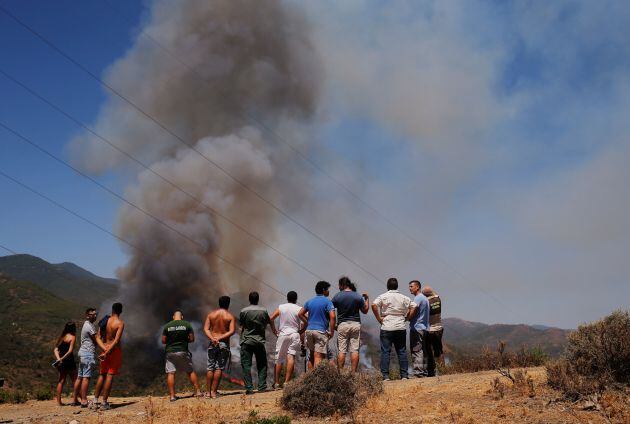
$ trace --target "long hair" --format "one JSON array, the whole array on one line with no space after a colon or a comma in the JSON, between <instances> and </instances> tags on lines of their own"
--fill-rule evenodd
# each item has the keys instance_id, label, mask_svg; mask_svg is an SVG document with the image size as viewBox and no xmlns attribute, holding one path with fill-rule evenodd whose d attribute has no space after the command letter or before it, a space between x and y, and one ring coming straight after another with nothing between
<instances>
[{"instance_id":1,"label":"long hair","mask_svg":"<svg viewBox=\"0 0 630 424\"><path fill-rule=\"evenodd\" d=\"M73 322L67 322L65 325L63 330L60 336L57 341L56 346L57 347L59 347L63 340L66 334L70 334L75 335L76 333L76 324Z\"/></svg>"}]
</instances>

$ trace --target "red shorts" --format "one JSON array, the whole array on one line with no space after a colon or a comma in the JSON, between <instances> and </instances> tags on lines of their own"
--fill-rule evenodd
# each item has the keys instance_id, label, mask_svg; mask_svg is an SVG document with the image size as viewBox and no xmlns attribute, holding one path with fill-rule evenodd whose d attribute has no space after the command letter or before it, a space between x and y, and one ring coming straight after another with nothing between
<instances>
[{"instance_id":1,"label":"red shorts","mask_svg":"<svg viewBox=\"0 0 630 424\"><path fill-rule=\"evenodd\" d=\"M122 365L122 352L121 348L117 346L101 361L99 374L109 374L114 375L118 374Z\"/></svg>"}]
</instances>

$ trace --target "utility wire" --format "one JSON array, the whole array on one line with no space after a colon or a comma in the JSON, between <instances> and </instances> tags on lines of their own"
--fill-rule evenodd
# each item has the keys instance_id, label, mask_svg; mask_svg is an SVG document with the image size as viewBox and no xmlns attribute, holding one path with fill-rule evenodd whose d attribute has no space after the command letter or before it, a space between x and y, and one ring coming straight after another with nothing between
<instances>
[{"instance_id":1,"label":"utility wire","mask_svg":"<svg viewBox=\"0 0 630 424\"><path fill-rule=\"evenodd\" d=\"M299 148L255 116L242 108L241 115L245 120L253 123L257 126L288 147L291 151L314 169L319 172L368 209L378 216L385 222L393 228L405 238L426 252L436 260L464 281L468 281L467 277L437 253L415 237L408 231L406 231L375 207L352 190L345 184L336 178L303 152ZM209 82L196 70L194 66L190 65L182 59L170 49L143 29L139 28L138 33L150 41L175 61L192 73L195 77L205 85L210 87ZM129 23L135 24L110 1L106 1L118 15ZM500 300L477 284L473 283L478 289L506 308L508 307ZM256 112L256 108L253 105L251 108Z\"/></svg>"},{"instance_id":2,"label":"utility wire","mask_svg":"<svg viewBox=\"0 0 630 424\"><path fill-rule=\"evenodd\" d=\"M102 226L87 218L50 197L16 178L9 175L0 169L0 175L6 179L52 204L60 209L111 236L130 247L159 262L165 265L159 257L139 247ZM266 284L257 277L236 266L235 268L261 283ZM267 286L282 296L285 295L271 287ZM212 288L217 294L221 294L218 290L213 287ZM13 252L11 249L5 248L5 250ZM241 301L240 305L245 305ZM223 259L217 256L221 261Z\"/></svg>"},{"instance_id":3,"label":"utility wire","mask_svg":"<svg viewBox=\"0 0 630 424\"><path fill-rule=\"evenodd\" d=\"M22 88L29 93L52 108L108 145L135 163L139 165L191 199L212 213L217 215L255 240L271 249L278 254L319 280L325 279L295 259L294 259L251 232L244 227L201 200L191 193L153 169L153 168L119 147L108 139L95 131L72 115L19 80L0 68L0 74Z\"/></svg>"},{"instance_id":4,"label":"utility wire","mask_svg":"<svg viewBox=\"0 0 630 424\"><path fill-rule=\"evenodd\" d=\"M144 214L171 231L205 251L205 246L162 220L151 213L138 206L83 172L78 169L22 135L0 121L0 126L17 137L24 142L27 143L61 164L76 172L103 190ZM239 270L245 274L279 294L280 296L284 296L284 294L268 283L254 275L240 266L216 253L210 252L211 255ZM3 176L10 179L16 183L28 188L25 184L21 184L18 180L14 179L3 173ZM40 194L32 189L31 191L38 195ZM119 240L124 241L121 237L116 236ZM93 223L84 218L82 219L87 222ZM72 213L78 217L80 215ZM60 207L62 205L55 203ZM64 208L69 212L69 209Z\"/></svg>"},{"instance_id":5,"label":"utility wire","mask_svg":"<svg viewBox=\"0 0 630 424\"><path fill-rule=\"evenodd\" d=\"M86 67L40 33L18 18L4 7L0 5L0 10L21 26L31 33L49 47L98 82L109 91L125 102L183 144L198 154L232 180L283 216L298 226L349 262L371 277L380 284L383 284L383 279L358 263L305 225L294 218L288 213L254 189L234 176L226 169L185 140L154 117L104 81Z\"/></svg>"}]
</instances>

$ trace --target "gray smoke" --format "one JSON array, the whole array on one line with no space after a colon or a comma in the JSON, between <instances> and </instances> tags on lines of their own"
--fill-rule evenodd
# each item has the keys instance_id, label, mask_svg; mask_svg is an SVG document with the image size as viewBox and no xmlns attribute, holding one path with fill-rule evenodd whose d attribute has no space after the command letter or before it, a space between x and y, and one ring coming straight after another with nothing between
<instances>
[{"instance_id":1,"label":"gray smoke","mask_svg":"<svg viewBox=\"0 0 630 424\"><path fill-rule=\"evenodd\" d=\"M273 210L210 164L202 155L217 163L238 179L272 201L282 200L280 194L293 181L291 168L277 169L284 156L277 143L243 116L253 116L272 128L301 128L315 112L319 87L318 63L309 38L308 25L299 11L281 1L271 0L190 0L182 1L156 0L142 29L178 58L171 56L149 39L139 34L129 51L108 69L105 78L108 83L196 149L201 155L189 148L116 96L109 97L98 115L94 128L126 151L148 164L152 169L208 205L246 227L262 239L274 241L275 217ZM205 207L147 170L130 167L129 160L89 134L82 134L71 142L69 151L75 161L93 173L115 173L124 178L133 177L125 195L128 199L183 234L185 238L127 204L119 210L117 234L138 248L128 248L129 262L117 272L123 282L121 296L128 317L133 317L136 336L154 333L175 308L182 308L189 319L200 319L215 303L218 295L258 288L258 282L217 259L217 253L264 280L271 268L262 257L260 244L222 220Z\"/></svg>"}]
</instances>

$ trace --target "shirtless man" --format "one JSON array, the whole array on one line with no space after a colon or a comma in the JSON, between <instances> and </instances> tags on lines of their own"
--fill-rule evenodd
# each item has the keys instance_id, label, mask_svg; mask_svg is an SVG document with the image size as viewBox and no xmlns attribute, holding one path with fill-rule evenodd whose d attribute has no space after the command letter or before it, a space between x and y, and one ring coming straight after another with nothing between
<instances>
[{"instance_id":1,"label":"shirtless man","mask_svg":"<svg viewBox=\"0 0 630 424\"><path fill-rule=\"evenodd\" d=\"M110 409L108 398L111 391L113 376L118 374L122 364L122 359L121 340L124 328L124 323L120 318L123 309L121 303L113 303L111 315L107 321L104 342L106 349L98 356L101 360L99 374L95 389L94 402L95 407L99 407L104 410ZM102 392L103 400L102 404L99 403L99 398ZM97 337L102 337L101 329L99 328Z\"/></svg>"},{"instance_id":2,"label":"shirtless man","mask_svg":"<svg viewBox=\"0 0 630 424\"><path fill-rule=\"evenodd\" d=\"M206 397L217 398L217 391L223 371L227 367L230 355L230 344L229 339L235 332L235 317L228 310L230 303L230 296L221 296L219 299L219 308L209 313L205 321L204 327L204 331L209 340L209 344L207 354L208 358L206 379L207 389Z\"/></svg>"}]
</instances>

